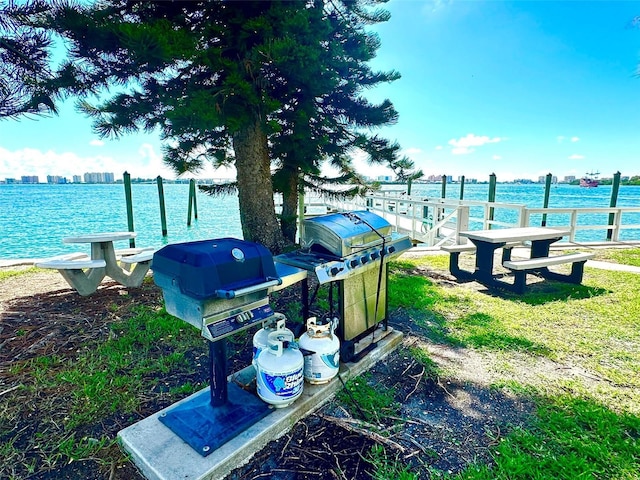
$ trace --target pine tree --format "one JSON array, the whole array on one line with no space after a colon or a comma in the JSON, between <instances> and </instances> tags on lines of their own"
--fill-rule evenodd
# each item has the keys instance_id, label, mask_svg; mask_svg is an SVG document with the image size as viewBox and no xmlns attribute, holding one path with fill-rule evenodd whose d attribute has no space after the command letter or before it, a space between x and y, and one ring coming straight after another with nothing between
<instances>
[{"instance_id":1,"label":"pine tree","mask_svg":"<svg viewBox=\"0 0 640 480\"><path fill-rule=\"evenodd\" d=\"M13 2L0 2L0 118L13 118L27 114L43 114L56 112L54 99L39 88L38 84L50 77L48 51L52 41L47 33L39 29L28 26L25 22L28 18L42 14L48 7L45 1L35 0L17 4Z\"/></svg>"},{"instance_id":2,"label":"pine tree","mask_svg":"<svg viewBox=\"0 0 640 480\"><path fill-rule=\"evenodd\" d=\"M68 47L68 59L43 86L52 96L76 95L82 98L81 109L93 119L96 132L102 137L117 136L142 129L159 132L164 144L165 161L179 173L199 171L209 160L214 166L233 165L237 169L236 183L211 189L212 193L237 188L244 239L261 242L277 254L285 245L283 234L290 240L294 239L297 196L302 187L324 190L331 182L364 184L351 165L350 155L358 150L366 152L371 162L397 162L398 145L368 133L371 128L394 123L398 116L389 100L373 105L364 98L363 90L400 77L396 72L372 72L367 64L379 46L379 38L365 31L365 26L389 19L387 12L367 8L385 0L243 1L159 2L107 0L90 5L61 0L47 17L34 16L30 25L59 35ZM273 197L274 187L284 195L281 231L276 219ZM336 179L326 179L320 174L323 161L329 161L341 172ZM271 168L272 160L275 170L272 183ZM88 101L96 94L98 101Z\"/></svg>"}]
</instances>

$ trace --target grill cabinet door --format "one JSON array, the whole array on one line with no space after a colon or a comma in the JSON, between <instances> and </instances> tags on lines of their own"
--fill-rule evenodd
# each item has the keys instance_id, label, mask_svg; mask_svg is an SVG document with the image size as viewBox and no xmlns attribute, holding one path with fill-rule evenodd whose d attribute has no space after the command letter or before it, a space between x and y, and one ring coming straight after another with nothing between
<instances>
[{"instance_id":1,"label":"grill cabinet door","mask_svg":"<svg viewBox=\"0 0 640 480\"><path fill-rule=\"evenodd\" d=\"M374 328L378 323L386 318L387 310L386 294L387 274L387 268L385 264L380 284L378 286L379 268L369 269L362 274L351 277L339 282L341 286L340 291L341 315L339 330L342 340L352 340L367 331ZM374 319L376 309L377 287L381 289L378 297L377 318Z\"/></svg>"}]
</instances>

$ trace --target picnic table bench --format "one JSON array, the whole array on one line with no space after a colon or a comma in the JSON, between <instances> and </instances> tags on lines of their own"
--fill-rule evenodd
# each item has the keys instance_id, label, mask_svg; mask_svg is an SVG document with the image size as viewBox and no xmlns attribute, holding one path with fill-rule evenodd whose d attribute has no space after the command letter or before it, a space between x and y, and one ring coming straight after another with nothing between
<instances>
[{"instance_id":1,"label":"picnic table bench","mask_svg":"<svg viewBox=\"0 0 640 480\"><path fill-rule=\"evenodd\" d=\"M580 252L553 256L516 260L511 260L503 262L503 266L514 272L514 290L520 293L524 292L526 285L526 277L527 273L536 273L548 279L552 279L571 283L580 284L583 278L584 266L585 262L594 257L595 253ZM571 263L571 273L566 275L547 270L549 266L564 264Z\"/></svg>"}]
</instances>

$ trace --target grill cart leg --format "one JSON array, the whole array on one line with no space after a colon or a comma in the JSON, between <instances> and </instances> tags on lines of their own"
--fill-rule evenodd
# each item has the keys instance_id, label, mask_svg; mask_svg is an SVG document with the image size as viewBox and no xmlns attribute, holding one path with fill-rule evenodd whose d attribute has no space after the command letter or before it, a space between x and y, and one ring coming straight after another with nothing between
<instances>
[{"instance_id":1,"label":"grill cart leg","mask_svg":"<svg viewBox=\"0 0 640 480\"><path fill-rule=\"evenodd\" d=\"M226 338L209 343L210 381L210 392L203 390L197 395L184 402L179 403L164 415L159 420L201 455L205 457L222 445L266 416L270 411L269 407L256 396L227 381Z\"/></svg>"}]
</instances>

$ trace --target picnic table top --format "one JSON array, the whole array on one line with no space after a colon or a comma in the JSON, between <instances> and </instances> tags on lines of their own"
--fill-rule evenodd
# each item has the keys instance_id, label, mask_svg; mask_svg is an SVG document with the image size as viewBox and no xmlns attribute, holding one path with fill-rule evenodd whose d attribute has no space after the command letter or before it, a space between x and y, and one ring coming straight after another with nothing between
<instances>
[{"instance_id":1,"label":"picnic table top","mask_svg":"<svg viewBox=\"0 0 640 480\"><path fill-rule=\"evenodd\" d=\"M514 228L507 228L486 230L468 231L462 231L458 235L471 239L491 243L543 240L566 236L571 233L569 229L542 227L516 227Z\"/></svg>"},{"instance_id":2,"label":"picnic table top","mask_svg":"<svg viewBox=\"0 0 640 480\"><path fill-rule=\"evenodd\" d=\"M109 242L132 239L136 237L137 233L128 231L126 232L117 232L95 233L84 234L79 236L69 237L63 239L63 243L92 243Z\"/></svg>"}]
</instances>

